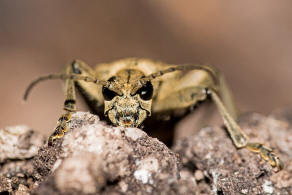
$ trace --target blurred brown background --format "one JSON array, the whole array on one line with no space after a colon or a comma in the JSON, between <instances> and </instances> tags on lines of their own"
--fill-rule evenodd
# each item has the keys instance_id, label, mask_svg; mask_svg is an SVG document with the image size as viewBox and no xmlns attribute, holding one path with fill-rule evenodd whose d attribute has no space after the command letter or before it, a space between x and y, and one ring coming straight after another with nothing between
<instances>
[{"instance_id":1,"label":"blurred brown background","mask_svg":"<svg viewBox=\"0 0 292 195\"><path fill-rule=\"evenodd\" d=\"M71 1L67 0L59 1L33 1L1 0L0 5L0 100L0 127L18 124L26 124L34 128L47 133L51 132L58 117L62 113L63 97L60 81L53 81L42 83L35 88L26 104L21 103L24 90L31 80L41 75L60 72L65 64L77 58L83 60L92 66L97 63L110 61L126 57L145 57L172 63L209 63L221 70L225 75L241 110L268 113L280 107L286 107L292 104L291 76L292 48L292 1L288 0L276 1L272 0L258 1L206 1L184 0L176 1L162 0L132 1L128 0L118 1L114 0L100 1ZM79 102L79 108L86 111L86 107Z\"/></svg>"}]
</instances>

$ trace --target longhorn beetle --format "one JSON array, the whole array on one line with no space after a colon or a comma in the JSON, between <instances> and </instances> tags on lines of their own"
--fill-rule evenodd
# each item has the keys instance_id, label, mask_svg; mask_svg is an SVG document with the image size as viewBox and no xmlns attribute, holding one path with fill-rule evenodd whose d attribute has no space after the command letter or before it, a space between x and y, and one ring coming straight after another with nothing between
<instances>
[{"instance_id":1,"label":"longhorn beetle","mask_svg":"<svg viewBox=\"0 0 292 195\"><path fill-rule=\"evenodd\" d=\"M50 137L48 141L49 145L53 143L55 139L62 138L68 127L67 126L72 114L76 111L76 103L75 86L79 89L92 110L102 118L107 119L115 126L132 127L141 127L142 123L147 118L155 120L170 117L177 118L182 116L185 110L209 98L214 102L220 113L226 126L228 132L236 148L246 148L253 152L259 153L263 159L268 161L271 165L279 169L283 168L281 162L278 156L270 149L259 143L248 142L248 136L244 133L236 122L237 116L236 110L230 93L222 76L213 67L205 65L171 65L146 59L129 58L116 61L112 63L98 64L94 70L81 60L76 60L67 66L64 73L47 75L34 80L28 87L23 98L26 100L32 88L41 81L52 79L60 79L65 81L65 98L64 107L65 113L58 119L58 123L54 132ZM164 135L169 134L164 142L170 141L173 137L173 131L159 133ZM158 138L163 136L156 132L153 132Z\"/></svg>"}]
</instances>

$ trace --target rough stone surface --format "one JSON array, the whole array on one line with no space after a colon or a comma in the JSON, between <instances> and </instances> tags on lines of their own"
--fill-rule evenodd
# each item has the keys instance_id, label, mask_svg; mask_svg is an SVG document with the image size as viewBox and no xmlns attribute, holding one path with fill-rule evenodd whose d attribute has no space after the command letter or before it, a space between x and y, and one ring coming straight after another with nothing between
<instances>
[{"instance_id":1,"label":"rough stone surface","mask_svg":"<svg viewBox=\"0 0 292 195\"><path fill-rule=\"evenodd\" d=\"M57 140L53 146L43 145L36 155L36 150L32 150L26 145L26 151L34 151L29 154L22 151L23 142L18 137L27 137L25 131L16 134L10 133L1 137L2 142L7 139L20 141L1 143L0 150L5 152L0 154L2 160L0 166L0 192L15 192L15 194L26 194L30 193L39 194L292 194L292 119L292 111L280 111L266 117L258 114L247 114L241 118L240 126L250 136L252 141L259 141L274 149L283 161L284 167L283 171L277 172L265 161L261 159L259 155L244 149L237 150L232 143L225 130L219 127L209 127L199 130L195 135L177 140L172 150L156 139L148 136L141 130L134 128L111 127L100 121L98 117L88 113L78 112L74 114L69 125L69 130L62 139ZM37 147L44 141L35 142L25 141ZM8 154L11 149L15 154Z\"/></svg>"},{"instance_id":2,"label":"rough stone surface","mask_svg":"<svg viewBox=\"0 0 292 195\"><path fill-rule=\"evenodd\" d=\"M284 164L284 169L277 173L267 162L261 159L259 155L251 152L246 149L236 150L226 133L222 128L211 128L209 127L201 129L198 134L178 141L173 150L182 156L182 167L193 173L197 177L199 178L198 183L197 193L202 194L292 194L292 130L287 122L278 120L271 116L267 117L257 114L249 114L242 117L240 125L243 129L250 137L252 141L258 141L265 144L270 147L275 149L275 151L280 157ZM198 177L198 171L204 174L204 179L201 179L201 175ZM201 189L200 185L204 186Z\"/></svg>"},{"instance_id":3,"label":"rough stone surface","mask_svg":"<svg viewBox=\"0 0 292 195\"><path fill-rule=\"evenodd\" d=\"M178 187L179 173L179 160L177 155L156 139L149 137L141 130L134 128L110 127L99 121L98 117L87 113L80 112L73 115L68 131L62 140L58 140L56 144L52 147L43 147L36 158L34 165L41 179L52 173L40 186L36 193L39 194L78 194L97 193L106 194L120 192L131 194L136 194L139 192L154 194L158 194L164 190L176 194L174 190ZM49 185L51 191L47 190ZM189 190L185 189L186 193Z\"/></svg>"},{"instance_id":4,"label":"rough stone surface","mask_svg":"<svg viewBox=\"0 0 292 195\"><path fill-rule=\"evenodd\" d=\"M29 191L35 187L34 169L32 163L32 158L37 154L40 147L44 144L45 139L42 135L37 134L26 126L13 126L0 129L0 192L6 192L8 193L15 192L15 194L28 194Z\"/></svg>"},{"instance_id":5,"label":"rough stone surface","mask_svg":"<svg viewBox=\"0 0 292 195\"><path fill-rule=\"evenodd\" d=\"M0 130L0 163L3 163L4 161L11 160L23 159L32 158L37 152L40 146L44 145L44 140L42 136L36 133L28 127L26 126L11 126L13 127L8 127L1 129Z\"/></svg>"}]
</instances>

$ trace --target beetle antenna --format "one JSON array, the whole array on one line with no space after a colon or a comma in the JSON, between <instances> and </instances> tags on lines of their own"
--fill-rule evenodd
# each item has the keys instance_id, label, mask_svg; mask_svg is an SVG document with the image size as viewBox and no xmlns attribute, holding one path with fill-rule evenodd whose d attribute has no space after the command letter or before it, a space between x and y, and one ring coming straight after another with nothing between
<instances>
[{"instance_id":1,"label":"beetle antenna","mask_svg":"<svg viewBox=\"0 0 292 195\"><path fill-rule=\"evenodd\" d=\"M213 69L206 65L179 65L181 66L176 66L170 67L164 70L159 71L151 74L143 78L143 80L144 82L153 80L166 74L169 73L176 71L182 71L195 70L195 69L199 70L203 70L209 73L213 79L215 83L218 83L217 74Z\"/></svg>"},{"instance_id":2,"label":"beetle antenna","mask_svg":"<svg viewBox=\"0 0 292 195\"><path fill-rule=\"evenodd\" d=\"M47 80L61 79L62 80L71 79L77 81L75 80L80 80L82 81L94 83L103 85L107 85L108 83L107 81L99 80L94 77L77 75L75 74L50 74L48 75L42 76L38 78L31 82L27 88L26 89L25 93L23 97L23 100L26 101L33 87L40 82Z\"/></svg>"}]
</instances>

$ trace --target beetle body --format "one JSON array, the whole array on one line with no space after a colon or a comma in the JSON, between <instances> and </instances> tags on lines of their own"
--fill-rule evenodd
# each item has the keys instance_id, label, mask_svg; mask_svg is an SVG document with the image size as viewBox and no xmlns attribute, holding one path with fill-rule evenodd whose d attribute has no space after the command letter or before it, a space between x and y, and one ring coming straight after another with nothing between
<instances>
[{"instance_id":1,"label":"beetle body","mask_svg":"<svg viewBox=\"0 0 292 195\"><path fill-rule=\"evenodd\" d=\"M62 137L67 130L67 123L70 121L71 113L76 111L76 104L75 85L80 90L91 109L100 116L116 126L131 127L140 127L144 124L151 124L151 128L145 127L146 132L170 145L173 138L173 127L177 119L185 115L192 107L205 100L210 99L214 102L220 113L229 134L234 144L238 148L243 148L245 147L254 152L260 153L263 158L269 161L271 165L281 168L281 163L279 159L273 151L262 144L249 142L247 136L241 129L236 121L237 117L237 111L235 107L229 90L222 76L215 69L210 66L204 65L172 65L145 59L130 58L109 63L97 65L95 69L93 69L85 63L79 60L74 61L66 67L65 73L49 75L39 78L31 83L25 94L25 100L32 87L40 81L50 79L61 79L65 80L65 96L64 109L66 113L60 117L57 127L49 140L49 144L52 144L55 139ZM162 119L168 119L168 124L167 128L161 128L166 126Z\"/></svg>"}]
</instances>

